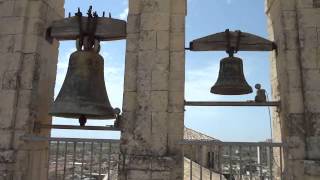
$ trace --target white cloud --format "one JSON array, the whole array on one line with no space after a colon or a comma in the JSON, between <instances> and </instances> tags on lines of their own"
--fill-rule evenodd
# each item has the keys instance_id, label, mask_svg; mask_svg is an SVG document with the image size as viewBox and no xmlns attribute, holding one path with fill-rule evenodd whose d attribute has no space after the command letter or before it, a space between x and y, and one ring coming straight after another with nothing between
<instances>
[{"instance_id":1,"label":"white cloud","mask_svg":"<svg viewBox=\"0 0 320 180\"><path fill-rule=\"evenodd\" d=\"M123 20L125 20L127 17L128 16L129 8L125 8L122 12L121 14L120 12L119 18Z\"/></svg>"},{"instance_id":2,"label":"white cloud","mask_svg":"<svg viewBox=\"0 0 320 180\"><path fill-rule=\"evenodd\" d=\"M195 101L204 100L204 101L211 100L216 100L220 99L220 97L216 95L210 93L210 89L213 85L215 82L217 78L219 69L219 65L218 63L213 65L202 68L194 69L190 69L186 70L186 76L185 89L186 87L185 94L186 100L197 100Z\"/></svg>"}]
</instances>

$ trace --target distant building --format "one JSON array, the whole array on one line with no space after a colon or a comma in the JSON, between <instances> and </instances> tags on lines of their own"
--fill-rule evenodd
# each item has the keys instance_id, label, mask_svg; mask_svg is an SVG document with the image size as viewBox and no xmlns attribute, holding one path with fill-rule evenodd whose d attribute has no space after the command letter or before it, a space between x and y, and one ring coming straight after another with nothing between
<instances>
[{"instance_id":1,"label":"distant building","mask_svg":"<svg viewBox=\"0 0 320 180\"><path fill-rule=\"evenodd\" d=\"M199 146L185 145L184 150L184 156L189 159L190 159L206 168L208 168L218 172L218 147L214 146ZM184 139L187 140L196 140L211 141L215 141L220 142L220 140L214 138L189 128L185 127L184 130Z\"/></svg>"}]
</instances>

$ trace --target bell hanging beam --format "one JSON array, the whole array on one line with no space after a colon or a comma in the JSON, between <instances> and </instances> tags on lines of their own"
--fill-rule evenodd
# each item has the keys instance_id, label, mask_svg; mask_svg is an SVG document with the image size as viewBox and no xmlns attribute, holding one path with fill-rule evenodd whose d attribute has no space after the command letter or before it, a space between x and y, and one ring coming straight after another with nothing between
<instances>
[{"instance_id":1,"label":"bell hanging beam","mask_svg":"<svg viewBox=\"0 0 320 180\"><path fill-rule=\"evenodd\" d=\"M67 40L76 40L80 35L80 29L82 29L86 35L88 33L86 28L85 28L89 20L88 17L81 16L81 26L79 23L79 16L71 16L60 20L53 21L51 25L47 30L47 37L46 37L48 41L52 41L53 38L60 41ZM109 17L104 17L104 14L102 17L98 17L97 22L95 34L94 33L95 38L101 41L109 41L126 39L126 21L112 18L110 14Z\"/></svg>"},{"instance_id":2,"label":"bell hanging beam","mask_svg":"<svg viewBox=\"0 0 320 180\"><path fill-rule=\"evenodd\" d=\"M226 49L228 42L226 38L226 32L221 32L214 34L191 41L188 50L195 51L226 51ZM272 51L277 49L277 47L275 43L262 37L252 34L245 32L241 32L241 40L239 44L238 49L240 51ZM232 47L236 47L237 39L237 35L238 35L237 31L229 31L230 35L230 46Z\"/></svg>"}]
</instances>

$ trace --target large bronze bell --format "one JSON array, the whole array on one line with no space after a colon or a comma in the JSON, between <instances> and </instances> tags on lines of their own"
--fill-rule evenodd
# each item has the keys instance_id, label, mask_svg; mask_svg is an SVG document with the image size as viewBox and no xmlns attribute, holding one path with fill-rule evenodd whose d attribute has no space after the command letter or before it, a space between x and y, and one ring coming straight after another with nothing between
<instances>
[{"instance_id":1,"label":"large bronze bell","mask_svg":"<svg viewBox=\"0 0 320 180\"><path fill-rule=\"evenodd\" d=\"M247 82L244 76L243 69L243 64L241 59L236 57L231 56L221 60L220 65L219 75L217 81L213 87L211 89L211 93L223 95L239 95L252 93L252 88Z\"/></svg>"},{"instance_id":2,"label":"large bronze bell","mask_svg":"<svg viewBox=\"0 0 320 180\"><path fill-rule=\"evenodd\" d=\"M67 72L67 74L62 87L58 95L53 104L50 114L54 116L70 118L79 118L80 124L83 126L87 118L94 119L111 119L115 118L114 109L111 107L106 90L104 78L104 61L102 56L93 49L89 50L77 50L76 52L72 53L69 62L69 66Z\"/></svg>"}]
</instances>

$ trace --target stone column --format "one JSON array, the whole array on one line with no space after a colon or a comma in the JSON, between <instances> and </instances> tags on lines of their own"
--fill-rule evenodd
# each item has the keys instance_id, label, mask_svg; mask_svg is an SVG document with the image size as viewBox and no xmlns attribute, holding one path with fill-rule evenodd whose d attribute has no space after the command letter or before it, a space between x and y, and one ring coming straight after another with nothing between
<instances>
[{"instance_id":1,"label":"stone column","mask_svg":"<svg viewBox=\"0 0 320 180\"><path fill-rule=\"evenodd\" d=\"M182 148L177 142L183 139L184 119L184 100L185 30L186 0L129 0L129 13L128 20L124 91L123 110L124 117L122 123L121 151L123 154L125 162L121 171L121 179L141 180L158 179L156 180L183 179L183 161Z\"/></svg>"},{"instance_id":2,"label":"stone column","mask_svg":"<svg viewBox=\"0 0 320 180\"><path fill-rule=\"evenodd\" d=\"M58 49L58 42L55 41L51 44L45 40L46 29L52 20L59 18L63 18L64 12L63 6L65 2L62 0L0 0L0 88L0 180L45 180L47 175L47 157L48 143L34 143L20 140L21 136L33 134L45 136L49 136L49 130L34 131L34 123L38 122L51 123L51 119L48 115L48 108L53 99L54 87L56 72Z\"/></svg>"},{"instance_id":3,"label":"stone column","mask_svg":"<svg viewBox=\"0 0 320 180\"><path fill-rule=\"evenodd\" d=\"M320 15L319 0L266 0L266 12L269 18L268 22L270 35L271 39L275 41L278 46L277 52L273 53L271 58L272 86L273 99L281 99L281 106L278 112L274 113L273 121L274 131L274 139L285 143L289 146L285 151L284 164L285 162L285 179L302 180L311 180L320 178L320 62Z\"/></svg>"}]
</instances>

